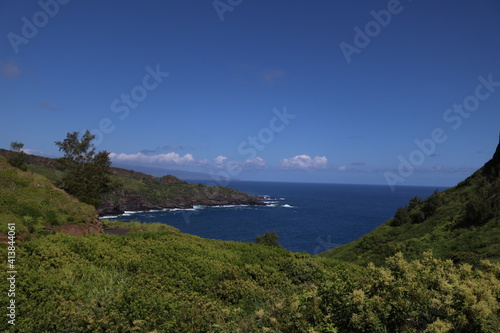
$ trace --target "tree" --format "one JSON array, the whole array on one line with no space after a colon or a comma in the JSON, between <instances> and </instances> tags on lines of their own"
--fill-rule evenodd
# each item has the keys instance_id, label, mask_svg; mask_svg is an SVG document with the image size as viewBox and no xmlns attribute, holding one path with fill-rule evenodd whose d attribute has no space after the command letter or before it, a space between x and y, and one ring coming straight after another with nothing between
<instances>
[{"instance_id":1,"label":"tree","mask_svg":"<svg viewBox=\"0 0 500 333\"><path fill-rule=\"evenodd\" d=\"M393 226L399 226L410 223L411 221L409 216L408 209L407 207L399 207L396 212L391 224Z\"/></svg>"},{"instance_id":2,"label":"tree","mask_svg":"<svg viewBox=\"0 0 500 333\"><path fill-rule=\"evenodd\" d=\"M64 157L58 160L62 165L68 169L68 173L62 180L59 185L70 194L74 195L81 201L98 207L101 201L102 195L112 190L113 188L110 176L110 167L111 163L108 152L104 151L95 152L95 148L92 142L96 137L87 130L80 140L79 136L79 132L68 133L64 141L56 141L55 143L59 148L59 150L64 152Z\"/></svg>"},{"instance_id":3,"label":"tree","mask_svg":"<svg viewBox=\"0 0 500 333\"><path fill-rule=\"evenodd\" d=\"M264 235L260 236L256 236L256 242L257 244L261 244L273 247L282 247L280 243L278 241L278 234L275 232L266 232Z\"/></svg>"},{"instance_id":4,"label":"tree","mask_svg":"<svg viewBox=\"0 0 500 333\"><path fill-rule=\"evenodd\" d=\"M8 161L12 166L17 168L23 171L27 171L26 160L26 155L23 150L24 144L20 142L15 141L10 143L10 148L13 153L8 159Z\"/></svg>"}]
</instances>

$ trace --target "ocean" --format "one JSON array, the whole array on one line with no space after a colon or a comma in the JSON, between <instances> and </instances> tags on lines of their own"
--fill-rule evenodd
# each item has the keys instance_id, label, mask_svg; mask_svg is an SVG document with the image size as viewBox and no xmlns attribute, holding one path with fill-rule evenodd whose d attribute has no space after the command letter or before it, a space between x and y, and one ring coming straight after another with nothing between
<instances>
[{"instance_id":1,"label":"ocean","mask_svg":"<svg viewBox=\"0 0 500 333\"><path fill-rule=\"evenodd\" d=\"M316 254L356 239L374 229L393 216L398 207L406 205L412 197L417 196L424 199L437 189L442 192L445 188L437 187L399 186L393 193L388 186L301 183L231 181L229 187L251 194L265 196L266 206L232 206L210 207L196 206L192 209L178 209L148 212L128 212L110 220L137 221L145 223L160 222L176 227L183 232L207 238L248 242L255 241L256 236L273 230L278 234L280 244L290 251Z\"/></svg>"}]
</instances>

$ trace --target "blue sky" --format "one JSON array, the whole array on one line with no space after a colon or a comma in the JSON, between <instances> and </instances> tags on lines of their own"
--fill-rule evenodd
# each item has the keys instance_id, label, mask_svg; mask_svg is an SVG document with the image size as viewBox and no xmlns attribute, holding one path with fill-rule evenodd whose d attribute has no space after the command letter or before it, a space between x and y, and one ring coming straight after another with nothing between
<instances>
[{"instance_id":1,"label":"blue sky","mask_svg":"<svg viewBox=\"0 0 500 333\"><path fill-rule=\"evenodd\" d=\"M22 141L27 151L48 156L60 156L54 141L63 139L67 132L91 130L97 135L98 150L108 150L115 162L201 172L249 180L259 180L371 184L452 186L483 165L494 153L500 128L500 4L497 0L463 1L348 1L262 1L233 0L209 1L112 1L42 0L42 1L0 1L0 108L2 115L0 126L0 147L7 149L12 141Z\"/></svg>"}]
</instances>

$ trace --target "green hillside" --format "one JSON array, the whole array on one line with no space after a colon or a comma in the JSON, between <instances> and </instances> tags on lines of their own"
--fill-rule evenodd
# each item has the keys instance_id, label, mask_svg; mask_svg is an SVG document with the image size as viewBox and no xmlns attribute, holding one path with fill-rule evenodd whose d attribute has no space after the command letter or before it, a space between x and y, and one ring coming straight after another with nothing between
<instances>
[{"instance_id":1,"label":"green hillside","mask_svg":"<svg viewBox=\"0 0 500 333\"><path fill-rule=\"evenodd\" d=\"M105 197L99 211L101 214L108 214L119 213L125 210L141 210L171 208L189 208L195 205L205 205L209 206L218 205L237 205L241 204L256 205L263 204L258 198L230 188L217 186L208 186L200 184L194 184L183 181L171 175L160 177L155 177L139 172L117 168L112 168L112 178L116 183L120 185L117 189Z\"/></svg>"},{"instance_id":2,"label":"green hillside","mask_svg":"<svg viewBox=\"0 0 500 333\"><path fill-rule=\"evenodd\" d=\"M126 223L135 230L123 236L92 234L80 237L59 233L16 244L17 270L15 300L17 315L14 327L5 320L0 321L0 330L11 332L423 332L496 332L499 323L500 266L484 262L475 268L435 259L429 253L417 261L406 261L401 254L388 259L386 268L371 266L363 267L336 260L318 258L307 254L293 253L281 248L251 243L210 240L184 234L169 226L157 224ZM0 302L8 305L7 292L0 293ZM6 256L6 246L0 246L0 255ZM112 223L115 228L122 224Z\"/></svg>"},{"instance_id":3,"label":"green hillside","mask_svg":"<svg viewBox=\"0 0 500 333\"><path fill-rule=\"evenodd\" d=\"M378 262L384 251L396 252L391 246L406 244L403 250L384 260L383 265L359 265L346 261L287 251L273 242L265 242L266 235L257 243L212 240L186 234L165 224L147 224L103 221L108 228L129 228L130 232L122 236L94 233L79 236L57 232L47 233L41 230L54 223L86 223L95 216L95 210L58 189L44 176L12 168L0 155L0 217L5 234L7 222L14 223L16 232L37 233L37 237L10 238L8 244L0 242L0 256L14 273L2 270L0 302L5 307L0 332L177 332L434 332L473 332L496 333L500 324L500 264L478 258L498 259L498 166L496 159L457 187L435 195L424 201L416 200L373 233L382 246L366 246L364 253L353 243L340 248L346 258L362 263L371 260ZM455 261L436 258L446 256L451 250L460 249ZM434 244L435 254L418 252ZM176 183L177 179L165 178L158 181ZM410 232L414 238L405 238Z\"/></svg>"},{"instance_id":4,"label":"green hillside","mask_svg":"<svg viewBox=\"0 0 500 333\"><path fill-rule=\"evenodd\" d=\"M486 165L460 184L441 193L436 193L425 200L415 198L405 207L399 208L394 217L366 235L350 243L338 247L321 254L321 256L345 260L361 264L372 262L382 264L387 256L391 256L398 252L403 252L407 258L418 258L423 251L432 250L437 257L452 259L457 262L478 263L480 259L487 259L498 262L500 258L500 143L494 156Z\"/></svg>"},{"instance_id":5,"label":"green hillside","mask_svg":"<svg viewBox=\"0 0 500 333\"><path fill-rule=\"evenodd\" d=\"M23 235L43 233L47 227L71 224L91 223L95 222L97 214L94 208L79 201L65 192L57 188L44 176L31 172L25 172L10 166L5 157L0 156L0 233L7 234L7 223L15 223L18 234Z\"/></svg>"},{"instance_id":6,"label":"green hillside","mask_svg":"<svg viewBox=\"0 0 500 333\"><path fill-rule=\"evenodd\" d=\"M220 205L263 205L262 201L256 197L230 188L218 186L210 186L188 183L170 175L160 177L156 177L136 171L112 167L110 171L112 180L115 185L115 189L104 197L101 204L98 208L99 215L117 215L127 211L139 211L169 208L186 208L195 205L205 205L209 206ZM65 169L57 160L33 155L26 155L26 166L29 171L45 176L57 185L62 180L66 173ZM11 156L12 152L0 148L0 155Z\"/></svg>"}]
</instances>

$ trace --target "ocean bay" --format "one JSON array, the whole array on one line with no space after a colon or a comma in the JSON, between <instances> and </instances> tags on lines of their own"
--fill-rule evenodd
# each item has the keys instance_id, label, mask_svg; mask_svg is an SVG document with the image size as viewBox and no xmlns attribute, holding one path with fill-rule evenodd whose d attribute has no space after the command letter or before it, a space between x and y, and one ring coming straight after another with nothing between
<instances>
[{"instance_id":1,"label":"ocean bay","mask_svg":"<svg viewBox=\"0 0 500 333\"><path fill-rule=\"evenodd\" d=\"M266 206L219 206L215 207L195 206L191 209L176 209L146 212L128 212L110 220L137 221L145 223L161 222L176 227L183 232L206 238L251 242L255 241L255 237L269 231L278 232L280 243L290 251L315 254L354 240L374 229L393 216L397 208L405 205L415 196L426 198L436 190L443 191L442 187L398 186L393 193L388 186L369 185L268 182L232 181L227 186L251 194L265 196Z\"/></svg>"}]
</instances>

